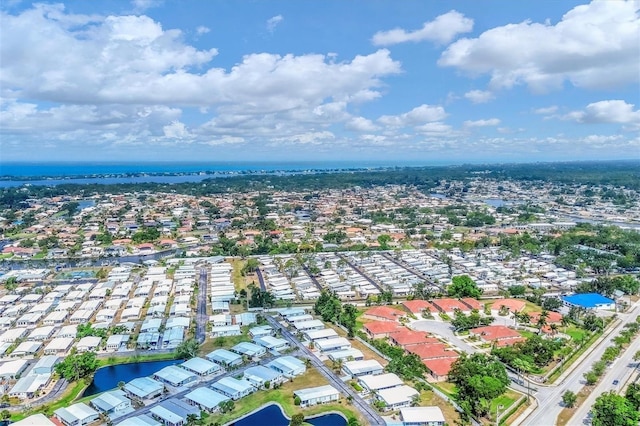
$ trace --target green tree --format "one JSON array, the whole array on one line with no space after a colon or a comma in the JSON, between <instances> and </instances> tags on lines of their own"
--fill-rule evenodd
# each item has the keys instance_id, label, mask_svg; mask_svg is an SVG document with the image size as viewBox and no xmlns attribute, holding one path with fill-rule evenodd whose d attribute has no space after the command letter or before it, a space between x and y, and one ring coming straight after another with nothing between
<instances>
[{"instance_id":1,"label":"green tree","mask_svg":"<svg viewBox=\"0 0 640 426\"><path fill-rule=\"evenodd\" d=\"M583 374L584 377L587 385L591 385L595 384L598 380L598 374L597 374L593 371L589 371Z\"/></svg>"},{"instance_id":2,"label":"green tree","mask_svg":"<svg viewBox=\"0 0 640 426\"><path fill-rule=\"evenodd\" d=\"M460 275L452 278L452 284L448 286L447 291L448 295L452 297L463 298L465 297L478 298L482 293L481 289L479 289L476 283L467 275Z\"/></svg>"},{"instance_id":3,"label":"green tree","mask_svg":"<svg viewBox=\"0 0 640 426\"><path fill-rule=\"evenodd\" d=\"M175 350L176 358L185 359L190 359L196 357L198 353L199 348L199 344L195 339L191 338L183 342L177 346Z\"/></svg>"},{"instance_id":4,"label":"green tree","mask_svg":"<svg viewBox=\"0 0 640 426\"><path fill-rule=\"evenodd\" d=\"M78 355L74 348L69 355L63 361L56 365L55 369L58 374L69 381L74 381L91 376L97 368L98 364L95 352L89 351Z\"/></svg>"},{"instance_id":5,"label":"green tree","mask_svg":"<svg viewBox=\"0 0 640 426\"><path fill-rule=\"evenodd\" d=\"M636 410L640 411L640 383L630 383L625 393L625 397L632 405Z\"/></svg>"},{"instance_id":6,"label":"green tree","mask_svg":"<svg viewBox=\"0 0 640 426\"><path fill-rule=\"evenodd\" d=\"M253 273L259 266L259 262L257 259L253 258L249 258L246 262L241 271L242 275L246 275L249 273Z\"/></svg>"},{"instance_id":7,"label":"green tree","mask_svg":"<svg viewBox=\"0 0 640 426\"><path fill-rule=\"evenodd\" d=\"M380 248L383 250L389 250L389 243L391 240L391 236L387 234L382 234L377 237L378 244L379 243L380 244Z\"/></svg>"},{"instance_id":8,"label":"green tree","mask_svg":"<svg viewBox=\"0 0 640 426\"><path fill-rule=\"evenodd\" d=\"M577 401L577 395L573 392L569 390L568 390L563 393L562 397L562 401L565 406L569 408L573 407Z\"/></svg>"},{"instance_id":9,"label":"green tree","mask_svg":"<svg viewBox=\"0 0 640 426\"><path fill-rule=\"evenodd\" d=\"M603 394L597 398L592 409L593 414L592 421L592 426L637 426L640 419L640 412L635 408L631 402L624 397L613 392L609 392Z\"/></svg>"},{"instance_id":10,"label":"green tree","mask_svg":"<svg viewBox=\"0 0 640 426\"><path fill-rule=\"evenodd\" d=\"M494 357L479 353L468 355L463 353L461 357L453 363L448 379L457 386L457 394L456 399L466 413L481 416L488 414L491 400L499 396L505 392L510 382L504 365Z\"/></svg>"},{"instance_id":11,"label":"green tree","mask_svg":"<svg viewBox=\"0 0 640 426\"><path fill-rule=\"evenodd\" d=\"M290 426L301 426L304 422L305 418L304 414L300 413L295 413L291 418L290 422Z\"/></svg>"},{"instance_id":12,"label":"green tree","mask_svg":"<svg viewBox=\"0 0 640 426\"><path fill-rule=\"evenodd\" d=\"M8 420L11 416L11 413L7 410L5 409L0 412L0 419L4 420Z\"/></svg>"}]
</instances>

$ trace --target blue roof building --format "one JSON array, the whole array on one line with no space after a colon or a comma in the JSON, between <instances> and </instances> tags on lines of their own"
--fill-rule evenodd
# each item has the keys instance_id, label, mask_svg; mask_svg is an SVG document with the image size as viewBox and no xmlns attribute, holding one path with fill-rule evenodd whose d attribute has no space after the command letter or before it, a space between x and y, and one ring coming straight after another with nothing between
<instances>
[{"instance_id":1,"label":"blue roof building","mask_svg":"<svg viewBox=\"0 0 640 426\"><path fill-rule=\"evenodd\" d=\"M256 344L249 342L241 342L230 349L239 354L249 356L247 357L261 356L265 354L266 350L265 348Z\"/></svg>"},{"instance_id":2,"label":"blue roof building","mask_svg":"<svg viewBox=\"0 0 640 426\"><path fill-rule=\"evenodd\" d=\"M271 385L283 382L285 378L283 374L273 369L272 369L259 365L258 366L250 367L245 370L244 375L244 379L251 383L255 387L259 389L264 387L266 382L269 382Z\"/></svg>"},{"instance_id":3,"label":"blue roof building","mask_svg":"<svg viewBox=\"0 0 640 426\"><path fill-rule=\"evenodd\" d=\"M234 400L236 400L248 395L255 390L251 383L243 379L239 380L232 377L224 377L211 385L211 388Z\"/></svg>"},{"instance_id":4,"label":"blue roof building","mask_svg":"<svg viewBox=\"0 0 640 426\"><path fill-rule=\"evenodd\" d=\"M217 349L206 355L207 359L220 365L227 366L234 366L241 365L243 361L242 356L232 352L226 349Z\"/></svg>"},{"instance_id":5,"label":"blue roof building","mask_svg":"<svg viewBox=\"0 0 640 426\"><path fill-rule=\"evenodd\" d=\"M582 294L577 294L569 296L562 296L562 300L567 307L575 306L587 309L608 310L615 310L615 301L596 293L586 293Z\"/></svg>"},{"instance_id":6,"label":"blue roof building","mask_svg":"<svg viewBox=\"0 0 640 426\"><path fill-rule=\"evenodd\" d=\"M275 359L272 361L266 364L266 366L290 378L296 376L303 374L306 370L306 366L304 362L292 356L284 356Z\"/></svg>"},{"instance_id":7,"label":"blue roof building","mask_svg":"<svg viewBox=\"0 0 640 426\"><path fill-rule=\"evenodd\" d=\"M228 399L230 398L222 394L211 389L203 387L199 387L185 395L185 400L189 403L209 412L217 411L220 403L230 400Z\"/></svg>"}]
</instances>

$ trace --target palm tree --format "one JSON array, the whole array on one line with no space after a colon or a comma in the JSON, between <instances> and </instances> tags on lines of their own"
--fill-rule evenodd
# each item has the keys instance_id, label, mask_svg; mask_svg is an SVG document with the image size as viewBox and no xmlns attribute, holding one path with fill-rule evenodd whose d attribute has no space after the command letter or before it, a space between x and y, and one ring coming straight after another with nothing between
<instances>
[{"instance_id":1,"label":"palm tree","mask_svg":"<svg viewBox=\"0 0 640 426\"><path fill-rule=\"evenodd\" d=\"M553 335L557 334L558 329L558 325L556 323L552 323L551 325L550 323L550 327L552 334Z\"/></svg>"}]
</instances>

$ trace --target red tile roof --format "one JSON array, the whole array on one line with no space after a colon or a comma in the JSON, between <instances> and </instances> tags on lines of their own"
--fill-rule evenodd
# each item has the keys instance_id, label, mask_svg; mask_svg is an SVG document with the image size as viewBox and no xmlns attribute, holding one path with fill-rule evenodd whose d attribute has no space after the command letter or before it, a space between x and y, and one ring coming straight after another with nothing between
<instances>
[{"instance_id":1,"label":"red tile roof","mask_svg":"<svg viewBox=\"0 0 640 426\"><path fill-rule=\"evenodd\" d=\"M462 298L461 301L462 302L467 305L472 309L476 309L480 311L484 308L482 304L478 301L476 299L470 298Z\"/></svg>"},{"instance_id":2,"label":"red tile roof","mask_svg":"<svg viewBox=\"0 0 640 426\"><path fill-rule=\"evenodd\" d=\"M500 299L492 304L491 309L496 311L500 310L503 305L508 308L510 312L521 311L527 305L524 301L516 299Z\"/></svg>"},{"instance_id":3,"label":"red tile roof","mask_svg":"<svg viewBox=\"0 0 640 426\"><path fill-rule=\"evenodd\" d=\"M523 337L519 333L505 326L499 325L494 325L490 326L475 328L468 331L473 334L480 336L483 340L488 341L511 339L515 339Z\"/></svg>"},{"instance_id":4,"label":"red tile roof","mask_svg":"<svg viewBox=\"0 0 640 426\"><path fill-rule=\"evenodd\" d=\"M436 309L430 302L423 300L413 300L409 301L405 301L401 303L406 309L415 314L421 314L424 309L429 309L431 313L435 313Z\"/></svg>"},{"instance_id":5,"label":"red tile roof","mask_svg":"<svg viewBox=\"0 0 640 426\"><path fill-rule=\"evenodd\" d=\"M450 372L452 365L459 357L452 357L450 358L443 358L423 360L423 364L432 372L434 376L446 376Z\"/></svg>"},{"instance_id":6,"label":"red tile roof","mask_svg":"<svg viewBox=\"0 0 640 426\"><path fill-rule=\"evenodd\" d=\"M403 347L420 344L433 343L439 343L439 339L432 337L427 337L426 332L419 332L406 329L393 333L390 337L390 340L395 344Z\"/></svg>"},{"instance_id":7,"label":"red tile roof","mask_svg":"<svg viewBox=\"0 0 640 426\"><path fill-rule=\"evenodd\" d=\"M548 311L548 316L546 320L548 324L556 323L557 324L561 323L562 319L562 315L560 313L553 311ZM541 312L531 312L529 313L530 319L530 323L532 324L536 324L540 315L541 315Z\"/></svg>"},{"instance_id":8,"label":"red tile roof","mask_svg":"<svg viewBox=\"0 0 640 426\"><path fill-rule=\"evenodd\" d=\"M363 326L367 332L371 335L386 334L392 333L405 329L394 322L382 321L374 321L370 322L364 324Z\"/></svg>"},{"instance_id":9,"label":"red tile roof","mask_svg":"<svg viewBox=\"0 0 640 426\"><path fill-rule=\"evenodd\" d=\"M390 321L397 321L400 317L404 316L405 313L396 309L391 308L383 306L377 306L379 307L374 307L366 311L364 315L372 318Z\"/></svg>"},{"instance_id":10,"label":"red tile roof","mask_svg":"<svg viewBox=\"0 0 640 426\"><path fill-rule=\"evenodd\" d=\"M457 357L458 355L455 351L447 350L447 346L442 343L432 343L428 344L415 345L405 348L409 352L415 354L422 360L429 359L442 358Z\"/></svg>"},{"instance_id":11,"label":"red tile roof","mask_svg":"<svg viewBox=\"0 0 640 426\"><path fill-rule=\"evenodd\" d=\"M458 309L464 312L468 312L472 310L457 299L447 298L440 299L433 299L432 304L440 309L445 312L453 312Z\"/></svg>"}]
</instances>

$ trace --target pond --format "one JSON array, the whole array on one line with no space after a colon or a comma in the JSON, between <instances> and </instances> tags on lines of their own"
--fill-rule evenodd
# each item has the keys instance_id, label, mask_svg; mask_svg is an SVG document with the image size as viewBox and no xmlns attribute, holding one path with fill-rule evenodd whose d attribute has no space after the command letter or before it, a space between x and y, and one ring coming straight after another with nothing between
<instances>
[{"instance_id":1,"label":"pond","mask_svg":"<svg viewBox=\"0 0 640 426\"><path fill-rule=\"evenodd\" d=\"M95 374L92 382L83 393L82 397L91 396L116 388L120 381L128 382L136 378L152 375L163 368L170 365L174 365L182 362L182 360L166 360L162 361L154 361L124 364L103 367L97 370Z\"/></svg>"},{"instance_id":2,"label":"pond","mask_svg":"<svg viewBox=\"0 0 640 426\"><path fill-rule=\"evenodd\" d=\"M258 425L281 426L287 426L290 424L290 420L285 417L279 405L273 404L267 406L256 412L230 425L233 426L253 426ZM315 426L346 426L347 423L344 417L338 414L327 414L309 419L305 419L305 422Z\"/></svg>"},{"instance_id":3,"label":"pond","mask_svg":"<svg viewBox=\"0 0 640 426\"><path fill-rule=\"evenodd\" d=\"M504 207L507 203L502 199L486 199L482 201L491 206L496 208L500 207Z\"/></svg>"}]
</instances>

